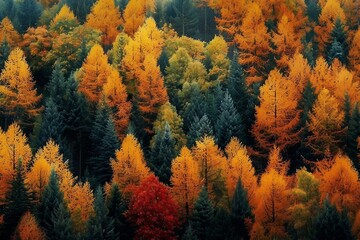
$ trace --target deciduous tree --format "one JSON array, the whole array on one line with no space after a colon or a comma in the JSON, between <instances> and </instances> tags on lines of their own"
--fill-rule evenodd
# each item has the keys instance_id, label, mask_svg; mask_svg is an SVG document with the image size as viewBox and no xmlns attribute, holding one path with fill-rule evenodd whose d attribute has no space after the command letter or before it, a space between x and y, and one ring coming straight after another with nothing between
<instances>
[{"instance_id":1,"label":"deciduous tree","mask_svg":"<svg viewBox=\"0 0 360 240\"><path fill-rule=\"evenodd\" d=\"M17 231L16 235L22 240L43 240L45 239L45 235L39 226L35 218L30 212L26 212L22 217L17 227Z\"/></svg>"}]
</instances>

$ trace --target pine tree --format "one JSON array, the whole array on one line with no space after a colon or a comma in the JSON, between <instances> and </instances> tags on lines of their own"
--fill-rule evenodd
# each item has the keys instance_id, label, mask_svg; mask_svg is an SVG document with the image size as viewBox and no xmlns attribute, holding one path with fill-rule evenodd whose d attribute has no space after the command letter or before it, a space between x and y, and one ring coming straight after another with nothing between
<instances>
[{"instance_id":1,"label":"pine tree","mask_svg":"<svg viewBox=\"0 0 360 240\"><path fill-rule=\"evenodd\" d=\"M343 127L347 127L349 124L351 116L351 100L348 94L349 93L345 93L343 107L344 114Z\"/></svg>"},{"instance_id":2,"label":"pine tree","mask_svg":"<svg viewBox=\"0 0 360 240\"><path fill-rule=\"evenodd\" d=\"M98 187L96 191L95 197L94 208L95 214L90 219L88 223L86 238L90 240L95 239L102 239L106 240L107 239L109 240L116 239L118 236L115 235L114 228L114 220L108 216L109 211L106 205L105 204L103 195L103 191L101 187Z\"/></svg>"},{"instance_id":3,"label":"pine tree","mask_svg":"<svg viewBox=\"0 0 360 240\"><path fill-rule=\"evenodd\" d=\"M205 187L203 187L200 193L197 201L195 202L195 206L193 212L190 222L193 227L193 230L199 240L203 240L208 238L211 230L211 224L213 220L214 214L214 210L209 198Z\"/></svg>"},{"instance_id":4,"label":"pine tree","mask_svg":"<svg viewBox=\"0 0 360 240\"><path fill-rule=\"evenodd\" d=\"M34 27L36 24L41 15L42 11L41 5L40 5L38 1L34 0L25 0L18 2L17 10L17 21L19 22L21 31L24 32L30 27Z\"/></svg>"},{"instance_id":5,"label":"pine tree","mask_svg":"<svg viewBox=\"0 0 360 240\"><path fill-rule=\"evenodd\" d=\"M0 69L3 69L5 64L6 59L7 60L10 53L10 46L9 44L6 40L0 43Z\"/></svg>"},{"instance_id":6,"label":"pine tree","mask_svg":"<svg viewBox=\"0 0 360 240\"><path fill-rule=\"evenodd\" d=\"M229 237L230 221L231 223L229 211L223 207L218 207L215 211L213 219L211 225L211 239L217 240L228 239Z\"/></svg>"},{"instance_id":7,"label":"pine tree","mask_svg":"<svg viewBox=\"0 0 360 240\"><path fill-rule=\"evenodd\" d=\"M86 17L89 13L93 4L97 1L95 0L64 0L63 2L68 5L75 14L82 24L83 23L84 23L86 19Z\"/></svg>"},{"instance_id":8,"label":"pine tree","mask_svg":"<svg viewBox=\"0 0 360 240\"><path fill-rule=\"evenodd\" d=\"M185 230L185 232L182 237L181 239L184 240L198 240L198 239L191 225L192 224L188 224Z\"/></svg>"},{"instance_id":9,"label":"pine tree","mask_svg":"<svg viewBox=\"0 0 360 240\"><path fill-rule=\"evenodd\" d=\"M320 8L318 0L306 0L305 2L307 6L306 11L308 17L310 21L317 22L318 22L318 19L321 12L321 6Z\"/></svg>"},{"instance_id":10,"label":"pine tree","mask_svg":"<svg viewBox=\"0 0 360 240\"><path fill-rule=\"evenodd\" d=\"M58 204L58 205L54 210L54 211L51 217L51 220L53 223L52 229L53 227L52 234L53 234L49 239L59 240L63 240L74 239L75 235L73 229L73 223L71 219L69 210L65 202L62 202Z\"/></svg>"},{"instance_id":11,"label":"pine tree","mask_svg":"<svg viewBox=\"0 0 360 240\"><path fill-rule=\"evenodd\" d=\"M236 137L242 141L245 138L243 134L244 130L242 122L242 119L240 115L237 111L234 106L233 100L228 92L226 92L224 97L221 102L219 115L218 120L216 126L216 137L218 144L223 150L229 142L232 137Z\"/></svg>"},{"instance_id":12,"label":"pine tree","mask_svg":"<svg viewBox=\"0 0 360 240\"><path fill-rule=\"evenodd\" d=\"M205 113L200 119L196 116L194 118L193 122L191 123L189 131L187 135L188 139L187 143L188 147L192 147L198 140L207 135L208 136L213 136L213 129L211 121L209 119Z\"/></svg>"},{"instance_id":13,"label":"pine tree","mask_svg":"<svg viewBox=\"0 0 360 240\"><path fill-rule=\"evenodd\" d=\"M359 106L360 105L356 104L352 112L349 122L348 126L345 140L346 144L346 152L350 159L353 161L354 165L359 172L360 168L358 161L358 156L359 152L357 139L359 138L360 134L360 111Z\"/></svg>"},{"instance_id":14,"label":"pine tree","mask_svg":"<svg viewBox=\"0 0 360 240\"><path fill-rule=\"evenodd\" d=\"M190 0L176 0L169 4L168 14L166 14L169 15L169 21L177 32L182 36L195 37L198 30L198 18L195 7L192 1Z\"/></svg>"},{"instance_id":15,"label":"pine tree","mask_svg":"<svg viewBox=\"0 0 360 240\"><path fill-rule=\"evenodd\" d=\"M170 124L166 123L163 130L159 131L154 137L155 141L154 145L151 150L151 160L149 165L153 172L158 176L160 181L166 184L169 184L171 175L171 161L175 158L176 154L175 149L175 142L172 136L171 130L169 125Z\"/></svg>"},{"instance_id":16,"label":"pine tree","mask_svg":"<svg viewBox=\"0 0 360 240\"><path fill-rule=\"evenodd\" d=\"M334 59L338 58L340 62L346 65L348 62L347 57L348 59L349 51L349 44L347 41L347 34L345 30L345 26L340 19L341 18L337 18L335 22L335 24L331 33L329 42L327 45L327 58L329 63L331 64Z\"/></svg>"},{"instance_id":17,"label":"pine tree","mask_svg":"<svg viewBox=\"0 0 360 240\"><path fill-rule=\"evenodd\" d=\"M127 204L124 199L122 194L117 184L112 184L111 188L110 193L106 200L106 204L109 211L108 212L108 217L112 219L114 222L114 235L119 237L121 239L131 239L133 234L133 230L124 215L127 209Z\"/></svg>"},{"instance_id":18,"label":"pine tree","mask_svg":"<svg viewBox=\"0 0 360 240\"><path fill-rule=\"evenodd\" d=\"M25 212L31 209L32 196L30 193L28 188L25 183L24 168L20 159L17 164L14 176L10 183L10 188L6 194L4 210L3 209L4 216L3 221L4 219L4 229L6 229L0 236L0 238L2 234L3 239L9 238L14 231L21 218Z\"/></svg>"},{"instance_id":19,"label":"pine tree","mask_svg":"<svg viewBox=\"0 0 360 240\"><path fill-rule=\"evenodd\" d=\"M233 197L231 201L231 228L230 232L231 236L231 239L249 239L250 237L248 226L248 223L253 221L254 219L251 208L249 204L247 192L244 188L240 179L239 179L237 183Z\"/></svg>"},{"instance_id":20,"label":"pine tree","mask_svg":"<svg viewBox=\"0 0 360 240\"><path fill-rule=\"evenodd\" d=\"M323 206L319 214L315 220L314 227L315 232L314 237L316 239L356 239L352 236L351 229L351 225L347 216L346 212L339 213L335 206L331 205L331 204L327 198L323 204Z\"/></svg>"}]
</instances>

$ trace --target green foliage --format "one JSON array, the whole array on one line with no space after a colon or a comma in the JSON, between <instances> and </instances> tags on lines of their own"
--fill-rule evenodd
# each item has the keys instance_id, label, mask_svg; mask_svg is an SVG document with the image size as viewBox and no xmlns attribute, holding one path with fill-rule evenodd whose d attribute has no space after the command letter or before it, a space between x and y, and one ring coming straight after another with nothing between
<instances>
[{"instance_id":1,"label":"green foliage","mask_svg":"<svg viewBox=\"0 0 360 240\"><path fill-rule=\"evenodd\" d=\"M193 123L192 121L187 137L188 135L188 140L187 144L189 148L195 145L196 141L200 140L203 137L207 135L208 136L213 136L213 129L211 121L209 119L205 113L200 119L196 116L194 118Z\"/></svg>"},{"instance_id":2,"label":"green foliage","mask_svg":"<svg viewBox=\"0 0 360 240\"><path fill-rule=\"evenodd\" d=\"M357 140L360 136L360 113L359 106L357 103L353 109L349 122L348 127L345 139L346 147L346 152L347 154L353 162L355 167L359 172L360 168L358 158L359 150L357 147Z\"/></svg>"},{"instance_id":3,"label":"green foliage","mask_svg":"<svg viewBox=\"0 0 360 240\"><path fill-rule=\"evenodd\" d=\"M345 30L345 26L341 21L339 18L335 21L335 25L331 33L331 35L329 43L327 46L327 59L329 63L333 63L331 62L336 58L342 63L346 65L348 62L349 49L349 45L347 41L347 34Z\"/></svg>"},{"instance_id":4,"label":"green foliage","mask_svg":"<svg viewBox=\"0 0 360 240\"><path fill-rule=\"evenodd\" d=\"M10 53L10 46L6 40L0 43L0 69L3 69L5 64L5 62L7 59Z\"/></svg>"},{"instance_id":5,"label":"green foliage","mask_svg":"<svg viewBox=\"0 0 360 240\"><path fill-rule=\"evenodd\" d=\"M86 20L86 16L90 13L92 5L97 1L95 0L61 0L66 4L67 4L74 13L79 21L83 24Z\"/></svg>"},{"instance_id":6,"label":"green foliage","mask_svg":"<svg viewBox=\"0 0 360 240\"><path fill-rule=\"evenodd\" d=\"M178 33L179 35L193 37L197 35L198 29L198 19L195 7L193 1L189 0L174 0L169 4L167 12L168 17L170 22L173 27Z\"/></svg>"},{"instance_id":7,"label":"green foliage","mask_svg":"<svg viewBox=\"0 0 360 240\"><path fill-rule=\"evenodd\" d=\"M17 21L20 25L21 32L25 32L29 27L34 27L36 24L41 15L42 11L41 5L38 1L34 0L23 0L18 2L17 10Z\"/></svg>"},{"instance_id":8,"label":"green foliage","mask_svg":"<svg viewBox=\"0 0 360 240\"><path fill-rule=\"evenodd\" d=\"M52 234L50 239L59 240L63 240L74 239L75 237L73 229L73 223L70 216L70 213L66 205L66 203L62 202L58 204L58 205L54 210L53 214L51 217L53 224Z\"/></svg>"},{"instance_id":9,"label":"green foliage","mask_svg":"<svg viewBox=\"0 0 360 240\"><path fill-rule=\"evenodd\" d=\"M211 239L217 240L228 239L229 232L231 220L230 221L230 216L228 210L227 210L222 207L220 207L215 210L215 212L211 225Z\"/></svg>"}]
</instances>

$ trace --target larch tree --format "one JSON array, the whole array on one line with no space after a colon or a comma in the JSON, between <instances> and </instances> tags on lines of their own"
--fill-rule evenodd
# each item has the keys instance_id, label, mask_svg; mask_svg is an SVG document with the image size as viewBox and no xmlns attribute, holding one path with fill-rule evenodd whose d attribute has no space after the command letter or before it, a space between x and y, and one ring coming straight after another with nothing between
<instances>
[{"instance_id":1,"label":"larch tree","mask_svg":"<svg viewBox=\"0 0 360 240\"><path fill-rule=\"evenodd\" d=\"M239 59L240 65L241 63L244 68L247 75L246 80L248 85L257 82L262 81L264 76L267 71L266 66L268 62L268 56L270 52L270 43L269 45L270 36L267 31L265 24L264 17L260 8L258 4L254 3L249 5L241 26L239 34L235 35L235 41L239 46L240 52Z\"/></svg>"},{"instance_id":2,"label":"larch tree","mask_svg":"<svg viewBox=\"0 0 360 240\"><path fill-rule=\"evenodd\" d=\"M55 37L59 34L64 33L66 34L73 30L75 27L79 26L79 23L76 17L69 7L65 4L60 10L58 14L54 17L50 24L50 28Z\"/></svg>"},{"instance_id":3,"label":"larch tree","mask_svg":"<svg viewBox=\"0 0 360 240\"><path fill-rule=\"evenodd\" d=\"M41 199L41 195L48 183L51 171L51 167L47 160L42 157L43 158L37 158L34 162L30 170L26 175L26 180L25 180L32 192L36 194L37 199Z\"/></svg>"},{"instance_id":4,"label":"larch tree","mask_svg":"<svg viewBox=\"0 0 360 240\"><path fill-rule=\"evenodd\" d=\"M259 147L266 151L270 150L274 144L282 149L297 142L298 136L296 129L299 119L300 112L297 108L296 87L293 82L289 81L277 70L270 71L270 73L268 78L265 83L260 89L260 97L259 95L260 105L256 107L256 120L252 130Z\"/></svg>"},{"instance_id":5,"label":"larch tree","mask_svg":"<svg viewBox=\"0 0 360 240\"><path fill-rule=\"evenodd\" d=\"M128 35L132 37L141 25L143 24L148 13L153 12L155 8L155 1L153 0L130 0L126 7L124 11L123 17L124 21L124 30Z\"/></svg>"},{"instance_id":6,"label":"larch tree","mask_svg":"<svg viewBox=\"0 0 360 240\"><path fill-rule=\"evenodd\" d=\"M141 184L136 188L132 197L130 200L129 209L126 215L130 222L131 222L136 226L135 239L167 239L171 240L176 239L174 231L178 224L178 208L170 193L168 188L157 179L154 175L150 175L141 181Z\"/></svg>"},{"instance_id":7,"label":"larch tree","mask_svg":"<svg viewBox=\"0 0 360 240\"><path fill-rule=\"evenodd\" d=\"M359 82L360 78L360 27L356 32L354 36L350 45L349 56L348 55L349 63L350 67L353 69L354 73L354 76Z\"/></svg>"},{"instance_id":8,"label":"larch tree","mask_svg":"<svg viewBox=\"0 0 360 240\"><path fill-rule=\"evenodd\" d=\"M98 0L93 6L91 12L87 17L86 26L88 26L98 30L102 32L103 34L102 38L102 42L104 46L110 46L114 41L119 32L118 28L122 22L119 10L115 5L115 0Z\"/></svg>"},{"instance_id":9,"label":"larch tree","mask_svg":"<svg viewBox=\"0 0 360 240\"><path fill-rule=\"evenodd\" d=\"M123 139L129 123L131 110L132 105L130 101L128 101L128 95L126 91L126 86L122 83L122 79L117 70L112 69L110 74L107 78L107 82L103 85L103 93L107 104L111 109L117 135L119 139Z\"/></svg>"},{"instance_id":10,"label":"larch tree","mask_svg":"<svg viewBox=\"0 0 360 240\"><path fill-rule=\"evenodd\" d=\"M101 96L103 86L107 81L107 79L111 72L111 67L108 62L108 59L103 50L101 46L96 43L91 49L88 55L81 68L77 74L77 78L79 79L79 91L84 94L89 101L93 103L97 103Z\"/></svg>"},{"instance_id":11,"label":"larch tree","mask_svg":"<svg viewBox=\"0 0 360 240\"><path fill-rule=\"evenodd\" d=\"M45 240L45 235L44 233L38 224L35 218L30 212L26 212L22 217L17 227L16 234L22 240L31 240L29 239L36 240Z\"/></svg>"},{"instance_id":12,"label":"larch tree","mask_svg":"<svg viewBox=\"0 0 360 240\"><path fill-rule=\"evenodd\" d=\"M149 168L147 167L141 147L137 140L134 136L130 134L125 137L119 150L116 151L116 158L111 160L111 164L113 172L112 182L118 184L122 192L131 191L135 188L135 186L140 184L141 180L145 178L149 175Z\"/></svg>"},{"instance_id":13,"label":"larch tree","mask_svg":"<svg viewBox=\"0 0 360 240\"><path fill-rule=\"evenodd\" d=\"M179 204L179 212L181 220L186 220L191 214L196 200L200 191L202 181L201 181L197 163L195 161L189 149L184 146L181 151L179 156L173 160L171 168L171 173L172 173L170 181L172 186L171 191L175 201Z\"/></svg>"},{"instance_id":14,"label":"larch tree","mask_svg":"<svg viewBox=\"0 0 360 240\"><path fill-rule=\"evenodd\" d=\"M303 55L299 53L295 53L289 60L288 65L288 80L294 83L297 87L298 91L296 91L297 97L298 100L301 96L302 92L304 91L305 87L308 82L310 78L311 72L311 68L307 60Z\"/></svg>"},{"instance_id":15,"label":"larch tree","mask_svg":"<svg viewBox=\"0 0 360 240\"><path fill-rule=\"evenodd\" d=\"M21 40L21 36L15 29L10 19L6 17L0 22L0 42L4 42L4 41L8 42L11 47L16 47L17 45Z\"/></svg>"},{"instance_id":16,"label":"larch tree","mask_svg":"<svg viewBox=\"0 0 360 240\"><path fill-rule=\"evenodd\" d=\"M0 93L2 94L1 99L1 105L5 110L5 114L11 116L22 124L26 123L27 119L36 116L42 110L36 106L41 99L41 95L37 95L37 92L29 66L26 61L23 51L16 47L10 54L7 61L5 62L5 66L0 76Z\"/></svg>"}]
</instances>

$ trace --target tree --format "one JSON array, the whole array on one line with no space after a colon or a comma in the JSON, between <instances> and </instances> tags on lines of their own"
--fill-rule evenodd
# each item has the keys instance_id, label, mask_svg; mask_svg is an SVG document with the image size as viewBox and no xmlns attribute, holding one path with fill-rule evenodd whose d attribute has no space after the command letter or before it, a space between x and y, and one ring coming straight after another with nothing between
<instances>
[{"instance_id":1,"label":"tree","mask_svg":"<svg viewBox=\"0 0 360 240\"><path fill-rule=\"evenodd\" d=\"M15 29L11 21L8 17L4 17L0 23L0 41L1 43L5 41L8 42L11 47L16 47L21 40L21 36L19 34ZM11 2L13 1L8 1Z\"/></svg>"},{"instance_id":2,"label":"tree","mask_svg":"<svg viewBox=\"0 0 360 240\"><path fill-rule=\"evenodd\" d=\"M314 226L315 232L314 236L318 239L337 239L340 237L343 239L354 239L354 238L351 232L351 226L348 218L345 212L339 213L335 206L331 205L328 199L326 199L323 204L323 206L320 212L315 221Z\"/></svg>"},{"instance_id":3,"label":"tree","mask_svg":"<svg viewBox=\"0 0 360 240\"><path fill-rule=\"evenodd\" d=\"M26 179L25 181L28 185L31 190L35 195L37 199L41 199L42 194L45 188L48 184L51 171L51 167L50 165L45 158L36 158L30 170L26 175Z\"/></svg>"},{"instance_id":4,"label":"tree","mask_svg":"<svg viewBox=\"0 0 360 240\"><path fill-rule=\"evenodd\" d=\"M50 27L51 31L55 32L55 36L58 34L64 33L66 34L73 30L75 27L79 26L79 23L73 12L71 10L66 4L64 4L57 15L54 18L51 22Z\"/></svg>"},{"instance_id":5,"label":"tree","mask_svg":"<svg viewBox=\"0 0 360 240\"><path fill-rule=\"evenodd\" d=\"M115 154L116 158L111 160L111 166L113 171L113 175L112 182L117 183L122 192L129 191L133 190L135 186L140 184L141 181L149 175L149 169L146 165L143 153L140 145L134 136L129 133L124 139L119 150L117 150Z\"/></svg>"},{"instance_id":6,"label":"tree","mask_svg":"<svg viewBox=\"0 0 360 240\"><path fill-rule=\"evenodd\" d=\"M114 41L119 32L118 28L121 23L120 13L118 7L115 6L114 0L99 0L92 6L91 13L87 17L86 25L102 32L103 34L102 38L102 42L104 46L110 46Z\"/></svg>"},{"instance_id":7,"label":"tree","mask_svg":"<svg viewBox=\"0 0 360 240\"><path fill-rule=\"evenodd\" d=\"M114 230L114 220L112 219L108 216L109 212L104 200L102 188L99 186L96 191L94 207L95 213L89 220L88 222L86 235L86 239L114 239L118 237L115 233Z\"/></svg>"},{"instance_id":8,"label":"tree","mask_svg":"<svg viewBox=\"0 0 360 240\"><path fill-rule=\"evenodd\" d=\"M239 177L235 190L234 194L231 201L231 221L230 232L232 239L249 239L250 235L249 229L249 225L251 224L254 219L251 208L249 203L247 191L242 184L241 180Z\"/></svg>"},{"instance_id":9,"label":"tree","mask_svg":"<svg viewBox=\"0 0 360 240\"><path fill-rule=\"evenodd\" d=\"M357 146L358 145L357 140L360 135L360 111L359 106L360 105L356 104L353 109L350 118L349 122L345 139L346 143L346 152L349 157L353 162L355 167L359 171L360 167L358 161L357 155L359 154L359 150Z\"/></svg>"},{"instance_id":10,"label":"tree","mask_svg":"<svg viewBox=\"0 0 360 240\"><path fill-rule=\"evenodd\" d=\"M45 235L41 229L36 221L35 217L28 211L22 217L17 227L17 231L16 235L22 240L31 240L29 239L36 240L43 240L45 239Z\"/></svg>"},{"instance_id":11,"label":"tree","mask_svg":"<svg viewBox=\"0 0 360 240\"><path fill-rule=\"evenodd\" d=\"M10 53L10 47L9 43L5 40L0 43L0 69L3 69L5 64L6 59L7 60Z\"/></svg>"},{"instance_id":12,"label":"tree","mask_svg":"<svg viewBox=\"0 0 360 240\"><path fill-rule=\"evenodd\" d=\"M256 121L253 127L253 134L259 146L264 150L268 151L272 148L274 144L283 149L290 145L292 145L298 141L298 133L296 129L299 119L300 112L297 108L296 89L295 85L282 76L282 74L277 70L271 71L267 80L264 85L260 89L260 94L259 98L260 102L260 106L256 106Z\"/></svg>"},{"instance_id":13,"label":"tree","mask_svg":"<svg viewBox=\"0 0 360 240\"><path fill-rule=\"evenodd\" d=\"M296 95L298 95L298 99L299 99L305 88L310 78L311 74L311 68L309 65L308 61L303 55L299 53L295 53L291 59L289 60L288 67L289 68L288 73L288 80L292 81L297 87L299 90Z\"/></svg>"},{"instance_id":14,"label":"tree","mask_svg":"<svg viewBox=\"0 0 360 240\"><path fill-rule=\"evenodd\" d=\"M109 58L111 61L112 66L116 69L121 72L122 70L122 61L125 55L125 47L128 43L130 40L130 38L126 33L122 32L118 34L114 42L113 41L113 46L111 50L109 50Z\"/></svg>"},{"instance_id":15,"label":"tree","mask_svg":"<svg viewBox=\"0 0 360 240\"><path fill-rule=\"evenodd\" d=\"M343 64L347 65L348 61L349 51L349 45L347 41L347 33L346 33L344 24L341 22L340 18L336 18L335 24L330 34L330 37L329 42L326 47L327 49L327 58L329 63L333 63L331 62L336 58Z\"/></svg>"},{"instance_id":16,"label":"tree","mask_svg":"<svg viewBox=\"0 0 360 240\"><path fill-rule=\"evenodd\" d=\"M209 193L210 199L214 201L214 203L219 203L226 195L225 182L227 171L227 164L226 159L221 151L215 143L213 137L206 136L200 140L196 142L196 145L193 149L193 153L195 160L198 164L201 178L203 178L204 182L204 186L207 192Z\"/></svg>"},{"instance_id":17,"label":"tree","mask_svg":"<svg viewBox=\"0 0 360 240\"><path fill-rule=\"evenodd\" d=\"M327 148L332 152L335 152L338 148L337 146L339 142L339 135L343 133L341 125L344 115L334 97L331 95L327 89L323 89L319 94L315 103L314 104L312 112L310 114L310 119L308 123L308 127L311 133L307 140L308 147L312 150L314 154L318 155L322 155Z\"/></svg>"},{"instance_id":18,"label":"tree","mask_svg":"<svg viewBox=\"0 0 360 240\"><path fill-rule=\"evenodd\" d=\"M130 101L128 101L128 95L126 91L126 86L122 82L122 80L117 70L112 69L110 74L107 78L107 80L103 87L103 92L105 101L111 110L117 135L120 140L125 137L125 132L127 129L129 123L131 110L132 106Z\"/></svg>"},{"instance_id":19,"label":"tree","mask_svg":"<svg viewBox=\"0 0 360 240\"><path fill-rule=\"evenodd\" d=\"M87 15L90 13L91 9L91 8L96 1L97 0L64 0L64 3L68 5L82 24L83 23L87 20L86 19Z\"/></svg>"},{"instance_id":20,"label":"tree","mask_svg":"<svg viewBox=\"0 0 360 240\"><path fill-rule=\"evenodd\" d=\"M19 121L24 124L27 117L31 117L35 116L40 112L41 108L35 107L41 98L41 95L37 95L34 82L28 65L25 59L23 51L18 48L12 50L5 64L5 66L0 76L0 92L2 93L2 97L1 106L5 108L7 115L13 116L15 120Z\"/></svg>"},{"instance_id":21,"label":"tree","mask_svg":"<svg viewBox=\"0 0 360 240\"><path fill-rule=\"evenodd\" d=\"M198 18L195 7L193 2L189 0L176 0L168 4L167 14L169 15L169 23L173 26L175 31L182 36L194 37L198 30Z\"/></svg>"},{"instance_id":22,"label":"tree","mask_svg":"<svg viewBox=\"0 0 360 240\"><path fill-rule=\"evenodd\" d=\"M175 201L177 201L179 208L179 212L181 220L188 219L192 212L196 200L200 191L201 181L199 173L198 166L193 157L189 149L184 146L181 150L180 155L173 160L171 167L171 177L170 181L172 186L171 191Z\"/></svg>"},{"instance_id":23,"label":"tree","mask_svg":"<svg viewBox=\"0 0 360 240\"><path fill-rule=\"evenodd\" d=\"M263 80L263 76L266 74L267 70L265 66L267 65L270 46L269 43L270 37L268 33L265 24L264 17L260 8L255 2L247 7L248 10L242 22L240 29L240 33L235 35L235 41L239 46L240 51L239 62L244 68L247 75L246 80L248 85L253 83L258 82Z\"/></svg>"},{"instance_id":24,"label":"tree","mask_svg":"<svg viewBox=\"0 0 360 240\"><path fill-rule=\"evenodd\" d=\"M239 144L239 149L233 153L235 154L231 157L228 153L228 163L229 167L227 177L227 188L229 197L232 199L237 186L239 180L241 182L241 186L246 190L247 194L248 201L250 202L251 206L255 207L256 197L255 199L255 194L257 187L257 178L255 174L255 170L249 157L245 145ZM227 151L229 146L233 140L228 144Z\"/></svg>"},{"instance_id":25,"label":"tree","mask_svg":"<svg viewBox=\"0 0 360 240\"><path fill-rule=\"evenodd\" d=\"M199 240L208 239L211 228L211 224L213 220L214 214L214 210L212 205L205 187L203 187L200 192L198 197L195 203L193 213L190 221L193 228L193 230L196 236Z\"/></svg>"},{"instance_id":26,"label":"tree","mask_svg":"<svg viewBox=\"0 0 360 240\"><path fill-rule=\"evenodd\" d=\"M284 176L278 173L272 168L270 171L263 174L261 178L260 185L257 192L257 206L254 211L256 224L259 224L262 228L267 237L274 238L282 238L287 236L284 225L288 218L287 208L289 207L288 192L287 185L285 181ZM261 230L260 232L254 224L251 235L253 237L261 235Z\"/></svg>"},{"instance_id":27,"label":"tree","mask_svg":"<svg viewBox=\"0 0 360 240\"><path fill-rule=\"evenodd\" d=\"M172 136L172 132L170 127L167 123L162 130L157 133L154 137L154 143L151 149L149 165L151 169L159 179L162 182L166 184L170 184L171 170L171 163L173 159L176 155L175 148L175 142Z\"/></svg>"},{"instance_id":28,"label":"tree","mask_svg":"<svg viewBox=\"0 0 360 240\"><path fill-rule=\"evenodd\" d=\"M241 116L234 107L234 103L228 91L226 91L224 97L221 101L220 109L217 123L216 124L216 133L215 135L220 148L224 149L229 142L232 137L236 137L240 139L244 139L244 130Z\"/></svg>"},{"instance_id":29,"label":"tree","mask_svg":"<svg viewBox=\"0 0 360 240\"><path fill-rule=\"evenodd\" d=\"M62 240L71 239L75 237L73 230L72 223L68 209L66 207L66 203L61 201L55 209L52 215L53 227L53 235L51 239L55 239Z\"/></svg>"},{"instance_id":30,"label":"tree","mask_svg":"<svg viewBox=\"0 0 360 240\"><path fill-rule=\"evenodd\" d=\"M188 139L187 143L188 147L192 147L196 142L197 141L206 136L213 136L213 129L212 124L210 120L205 113L200 119L196 116L194 117L193 122L191 122L190 128L188 134Z\"/></svg>"},{"instance_id":31,"label":"tree","mask_svg":"<svg viewBox=\"0 0 360 240\"><path fill-rule=\"evenodd\" d=\"M359 79L360 77L360 59L359 55L360 51L360 27L356 32L352 41L350 45L349 56L348 55L349 63L350 67L354 70L355 74L354 75L356 79Z\"/></svg>"},{"instance_id":32,"label":"tree","mask_svg":"<svg viewBox=\"0 0 360 240\"><path fill-rule=\"evenodd\" d=\"M158 180L154 175L150 175L141 182L140 186L136 188L130 202L128 211L126 215L130 222L131 222L136 226L135 239L175 239L175 235L174 231L178 224L178 208L175 202L172 198L167 187Z\"/></svg>"},{"instance_id":33,"label":"tree","mask_svg":"<svg viewBox=\"0 0 360 240\"><path fill-rule=\"evenodd\" d=\"M132 238L132 230L125 216L125 213L127 209L127 204L124 199L122 194L117 184L113 184L112 183L110 192L106 200L106 205L108 209L108 215L114 222L114 235L119 236L122 240L122 238L127 239Z\"/></svg>"},{"instance_id":34,"label":"tree","mask_svg":"<svg viewBox=\"0 0 360 240\"><path fill-rule=\"evenodd\" d=\"M211 236L211 239L218 240L224 239L228 239L231 220L229 211L225 208L223 207L219 207L215 209L213 219L211 223L210 229L211 231L209 235Z\"/></svg>"},{"instance_id":35,"label":"tree","mask_svg":"<svg viewBox=\"0 0 360 240\"><path fill-rule=\"evenodd\" d=\"M16 227L21 219L21 218L27 211L31 209L31 205L32 197L29 191L28 187L25 183L24 167L20 159L17 164L15 172L12 179L10 183L10 187L7 193L6 192L4 211L3 209L4 216L3 221L4 219L4 228L6 231L2 234L5 239L11 236L11 234L15 231Z\"/></svg>"},{"instance_id":36,"label":"tree","mask_svg":"<svg viewBox=\"0 0 360 240\"><path fill-rule=\"evenodd\" d=\"M124 30L128 35L132 37L140 26L144 23L147 13L152 12L154 11L155 5L155 1L153 0L148 1L142 0L130 0L126 6L126 7L123 14L124 22Z\"/></svg>"},{"instance_id":37,"label":"tree","mask_svg":"<svg viewBox=\"0 0 360 240\"><path fill-rule=\"evenodd\" d=\"M20 29L24 32L30 27L34 27L39 19L42 12L42 10L41 6L38 1L34 0L24 0L18 3L17 4L17 21L18 21L20 25Z\"/></svg>"},{"instance_id":38,"label":"tree","mask_svg":"<svg viewBox=\"0 0 360 240\"><path fill-rule=\"evenodd\" d=\"M80 80L79 87L79 91L84 94L89 101L93 103L98 102L101 96L102 89L107 80L108 75L111 73L111 67L108 62L108 59L103 50L101 46L96 43L91 49L86 59L81 68L77 74L77 78Z\"/></svg>"}]
</instances>

